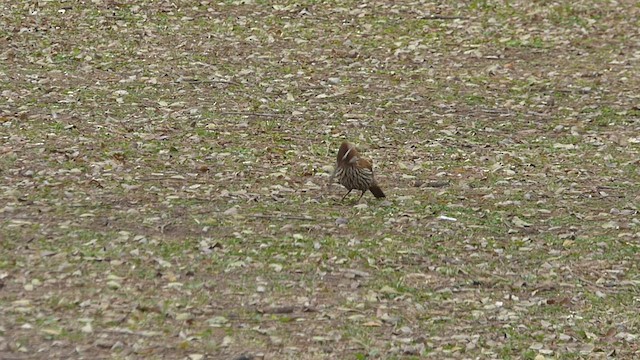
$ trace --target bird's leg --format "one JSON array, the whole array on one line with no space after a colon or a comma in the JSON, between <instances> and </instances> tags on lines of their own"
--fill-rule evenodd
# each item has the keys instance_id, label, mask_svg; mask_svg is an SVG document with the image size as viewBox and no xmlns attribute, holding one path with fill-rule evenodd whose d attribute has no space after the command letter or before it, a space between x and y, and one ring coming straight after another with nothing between
<instances>
[{"instance_id":1,"label":"bird's leg","mask_svg":"<svg viewBox=\"0 0 640 360\"><path fill-rule=\"evenodd\" d=\"M345 199L348 194L349 196L349 193L354 189L350 189L343 197L341 200L341 202Z\"/></svg>"},{"instance_id":2,"label":"bird's leg","mask_svg":"<svg viewBox=\"0 0 640 360\"><path fill-rule=\"evenodd\" d=\"M363 190L360 196L357 201L358 203L360 200L363 196L365 194L366 190Z\"/></svg>"}]
</instances>

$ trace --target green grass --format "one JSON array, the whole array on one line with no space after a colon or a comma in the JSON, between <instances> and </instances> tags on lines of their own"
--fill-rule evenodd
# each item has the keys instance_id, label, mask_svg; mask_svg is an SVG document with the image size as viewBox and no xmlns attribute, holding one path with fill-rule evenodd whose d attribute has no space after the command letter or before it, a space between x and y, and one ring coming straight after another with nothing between
<instances>
[{"instance_id":1,"label":"green grass","mask_svg":"<svg viewBox=\"0 0 640 360\"><path fill-rule=\"evenodd\" d=\"M633 49L639 8L633 5L479 0L464 4L425 4L421 8L402 3L363 4L307 1L302 3L239 2L163 4L68 7L63 4L34 8L7 4L1 23L8 46L0 65L5 90L0 101L0 309L0 349L26 345L25 356L82 349L85 357L137 355L151 357L184 358L197 353L212 358L234 358L245 352L270 358L477 358L533 359L541 353L530 346L539 342L557 358L580 358L598 355L580 352L582 344L622 358L636 358L635 341L604 337L610 328L636 335L633 304L637 294L634 238L638 226L633 211L639 181L637 136L639 112L631 95L639 87L620 49ZM347 138L374 161L377 179L389 197L379 202L367 193L357 208L354 195L340 203L343 187L327 184L326 167L334 164L336 147ZM221 315L229 320L218 329L207 321ZM80 319L90 319L95 332L84 334ZM123 347L95 347L96 337ZM268 313L270 307L292 307L292 312ZM31 311L18 310L21 300L31 300ZM404 353L405 345L424 349L420 354ZM238 205L237 216L223 213ZM442 187L428 187L434 181L448 183Z\"/></svg>"}]
</instances>

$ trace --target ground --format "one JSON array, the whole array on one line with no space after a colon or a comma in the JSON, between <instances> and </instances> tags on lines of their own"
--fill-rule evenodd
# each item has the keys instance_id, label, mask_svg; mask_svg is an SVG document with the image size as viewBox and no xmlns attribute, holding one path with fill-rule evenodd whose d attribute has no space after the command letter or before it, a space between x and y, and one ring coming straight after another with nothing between
<instances>
[{"instance_id":1,"label":"ground","mask_svg":"<svg viewBox=\"0 0 640 360\"><path fill-rule=\"evenodd\" d=\"M476 0L463 2L169 1L5 1L0 1L0 347L1 359L530 359L635 358L639 357L640 137L640 7L636 1L506 1ZM376 177L388 198L378 201L369 192L358 204L356 192L340 203L345 188L328 182L338 147L346 138L373 160Z\"/></svg>"}]
</instances>

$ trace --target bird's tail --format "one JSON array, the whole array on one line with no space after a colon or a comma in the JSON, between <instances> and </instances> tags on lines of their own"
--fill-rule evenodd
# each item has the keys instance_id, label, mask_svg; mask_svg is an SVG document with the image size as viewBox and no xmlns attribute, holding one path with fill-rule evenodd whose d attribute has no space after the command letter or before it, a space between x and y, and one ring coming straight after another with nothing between
<instances>
[{"instance_id":1,"label":"bird's tail","mask_svg":"<svg viewBox=\"0 0 640 360\"><path fill-rule=\"evenodd\" d=\"M377 184L372 184L369 189L373 194L376 198L384 198L385 196L385 195L381 189Z\"/></svg>"}]
</instances>

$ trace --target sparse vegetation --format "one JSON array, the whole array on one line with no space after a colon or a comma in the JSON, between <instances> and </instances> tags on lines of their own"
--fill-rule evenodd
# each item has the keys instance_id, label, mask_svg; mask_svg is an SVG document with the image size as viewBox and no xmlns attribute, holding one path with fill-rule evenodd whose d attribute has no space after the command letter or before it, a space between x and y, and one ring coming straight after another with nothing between
<instances>
[{"instance_id":1,"label":"sparse vegetation","mask_svg":"<svg viewBox=\"0 0 640 360\"><path fill-rule=\"evenodd\" d=\"M95 358L239 359L241 354L258 359L361 359L478 358L519 359L638 358L640 151L639 65L640 9L635 2L546 1L396 2L273 2L249 1L142 1L40 2L0 1L0 267L0 358L58 359ZM374 160L376 178L388 196L383 202L366 195L359 204L338 202L344 189L326 185L339 144L347 138Z\"/></svg>"}]
</instances>

